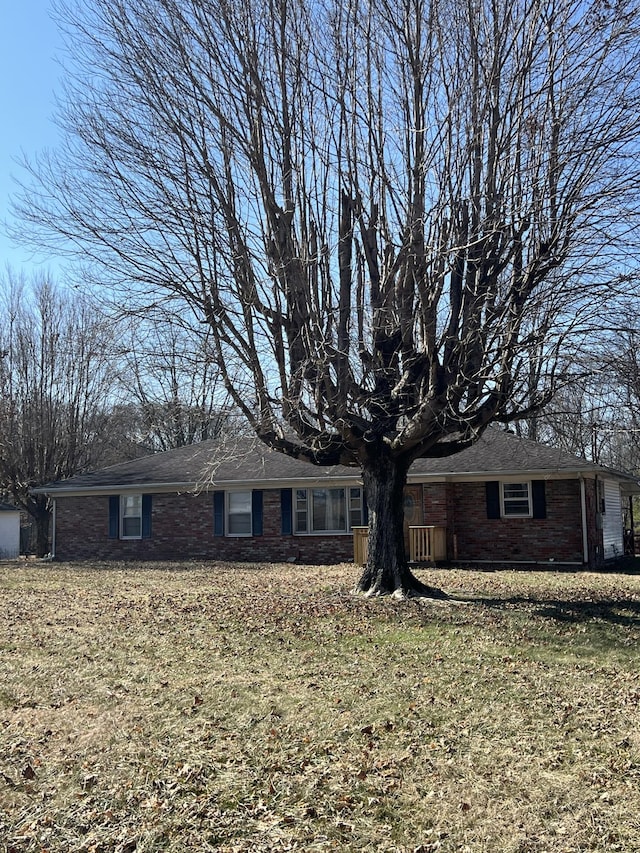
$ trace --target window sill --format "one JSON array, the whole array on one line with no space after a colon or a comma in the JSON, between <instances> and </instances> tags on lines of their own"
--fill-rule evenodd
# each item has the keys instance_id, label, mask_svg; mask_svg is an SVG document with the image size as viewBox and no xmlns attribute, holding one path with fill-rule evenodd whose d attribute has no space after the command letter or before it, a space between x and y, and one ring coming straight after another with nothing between
<instances>
[{"instance_id":1,"label":"window sill","mask_svg":"<svg viewBox=\"0 0 640 853\"><path fill-rule=\"evenodd\" d=\"M296 532L294 532L294 536L304 537L321 536L349 536L353 535L353 531L332 531L327 530L327 531Z\"/></svg>"}]
</instances>

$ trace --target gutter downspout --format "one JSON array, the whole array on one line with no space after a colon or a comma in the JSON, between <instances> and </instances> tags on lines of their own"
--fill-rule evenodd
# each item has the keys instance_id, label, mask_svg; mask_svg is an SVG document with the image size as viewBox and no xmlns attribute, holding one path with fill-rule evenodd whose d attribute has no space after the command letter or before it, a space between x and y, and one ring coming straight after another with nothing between
<instances>
[{"instance_id":1,"label":"gutter downspout","mask_svg":"<svg viewBox=\"0 0 640 853\"><path fill-rule=\"evenodd\" d=\"M585 566L588 567L589 563L588 533L586 507L586 491L584 478L581 474L579 478L580 482L581 510L582 520L583 559Z\"/></svg>"},{"instance_id":2,"label":"gutter downspout","mask_svg":"<svg viewBox=\"0 0 640 853\"><path fill-rule=\"evenodd\" d=\"M56 548L56 514L57 502L55 498L53 499L52 516L52 524L51 547L51 558L55 560Z\"/></svg>"}]
</instances>

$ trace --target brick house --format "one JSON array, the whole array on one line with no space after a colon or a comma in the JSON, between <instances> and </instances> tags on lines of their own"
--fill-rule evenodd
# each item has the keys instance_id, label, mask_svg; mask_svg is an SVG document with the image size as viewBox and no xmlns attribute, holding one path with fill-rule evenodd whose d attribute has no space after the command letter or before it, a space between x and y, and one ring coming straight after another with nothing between
<instances>
[{"instance_id":1,"label":"brick house","mask_svg":"<svg viewBox=\"0 0 640 853\"><path fill-rule=\"evenodd\" d=\"M223 444L211 441L156 454L34 489L52 497L54 509L52 553L62 560L100 559L141 560L213 559L243 561L295 561L309 563L350 561L354 556L354 530L367 525L367 507L358 470L339 466L320 467L273 452L255 439L244 438ZM634 477L606 469L567 453L491 427L475 445L447 459L418 459L410 469L405 495L406 529L439 529L441 536L439 559L468 564L550 564L595 567L624 553L623 514L632 494L640 493L640 486Z\"/></svg>"}]
</instances>

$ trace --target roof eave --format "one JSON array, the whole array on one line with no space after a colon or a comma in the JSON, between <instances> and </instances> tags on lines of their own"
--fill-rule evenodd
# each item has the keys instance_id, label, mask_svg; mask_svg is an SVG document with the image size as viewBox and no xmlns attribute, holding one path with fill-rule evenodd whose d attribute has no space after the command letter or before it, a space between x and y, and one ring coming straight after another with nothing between
<instances>
[{"instance_id":1,"label":"roof eave","mask_svg":"<svg viewBox=\"0 0 640 853\"><path fill-rule=\"evenodd\" d=\"M81 485L71 481L46 484L32 489L32 493L60 497L94 496L130 493L158 493L209 492L219 489L245 489L254 488L269 489L319 487L331 484L348 486L362 483L362 478L358 469L331 475L326 472L310 471L309 476L281 477L272 476L263 478L251 477L170 481L152 481L102 483L94 485ZM637 477L619 472L615 472L590 463L573 468L550 467L536 468L517 467L501 470L440 471L432 472L409 471L407 482L413 484L428 482L462 482L504 479L574 479L586 476L609 476L625 484L629 492L640 493L640 484Z\"/></svg>"},{"instance_id":2,"label":"roof eave","mask_svg":"<svg viewBox=\"0 0 640 853\"><path fill-rule=\"evenodd\" d=\"M407 482L421 482L426 480L435 481L472 481L492 479L519 478L536 479L555 478L575 479L586 474L597 473L597 469L557 469L543 468L539 469L516 468L512 469L453 472L423 473L409 473Z\"/></svg>"},{"instance_id":3,"label":"roof eave","mask_svg":"<svg viewBox=\"0 0 640 853\"><path fill-rule=\"evenodd\" d=\"M72 497L72 496L109 494L131 492L176 492L193 490L196 484L192 482L177 482L173 483L151 482L142 482L138 483L102 484L94 486L53 485L31 488L31 494L45 494L53 497L58 496Z\"/></svg>"},{"instance_id":4,"label":"roof eave","mask_svg":"<svg viewBox=\"0 0 640 853\"><path fill-rule=\"evenodd\" d=\"M36 494L45 494L55 497L95 496L128 493L165 493L188 492L209 492L217 489L232 488L236 489L257 488L266 489L322 487L329 483L342 485L361 484L362 480L355 468L354 473L349 475L301 477L284 479L274 478L260 480L255 478L231 479L223 479L205 482L183 482L175 483L155 482L101 484L96 486L65 486L40 487L30 490Z\"/></svg>"}]
</instances>

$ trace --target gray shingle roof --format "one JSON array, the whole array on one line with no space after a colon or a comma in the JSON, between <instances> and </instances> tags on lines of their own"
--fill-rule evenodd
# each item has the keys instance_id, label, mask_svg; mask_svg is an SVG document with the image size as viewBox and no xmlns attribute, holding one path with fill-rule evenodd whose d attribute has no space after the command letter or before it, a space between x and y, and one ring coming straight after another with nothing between
<instances>
[{"instance_id":1,"label":"gray shingle roof","mask_svg":"<svg viewBox=\"0 0 640 853\"><path fill-rule=\"evenodd\" d=\"M323 467L290 458L268 448L256 439L244 437L222 445L214 440L151 455L44 486L37 490L51 493L104 491L138 487L167 489L212 488L222 485L254 483L261 486L270 483L316 481L326 479L355 480L360 475L356 469L339 466ZM416 460L410 471L410 479L426 479L452 475L486 476L529 474L547 475L602 471L606 470L572 454L525 439L496 428L489 428L475 445L455 455L445 458Z\"/></svg>"},{"instance_id":2,"label":"gray shingle roof","mask_svg":"<svg viewBox=\"0 0 640 853\"><path fill-rule=\"evenodd\" d=\"M598 466L572 454L516 435L497 428L488 428L479 441L465 450L453 456L441 459L418 459L412 467L411 473L438 474L500 474L530 472L564 473L593 471Z\"/></svg>"},{"instance_id":3,"label":"gray shingle roof","mask_svg":"<svg viewBox=\"0 0 640 853\"><path fill-rule=\"evenodd\" d=\"M196 486L203 488L219 483L243 482L261 482L300 479L316 480L331 477L358 477L357 470L338 466L315 466L303 461L292 459L270 449L255 438L244 437L222 443L214 439L117 464L95 472L80 475L40 487L37 491L87 490L91 491L118 486L156 485L189 488Z\"/></svg>"}]
</instances>

